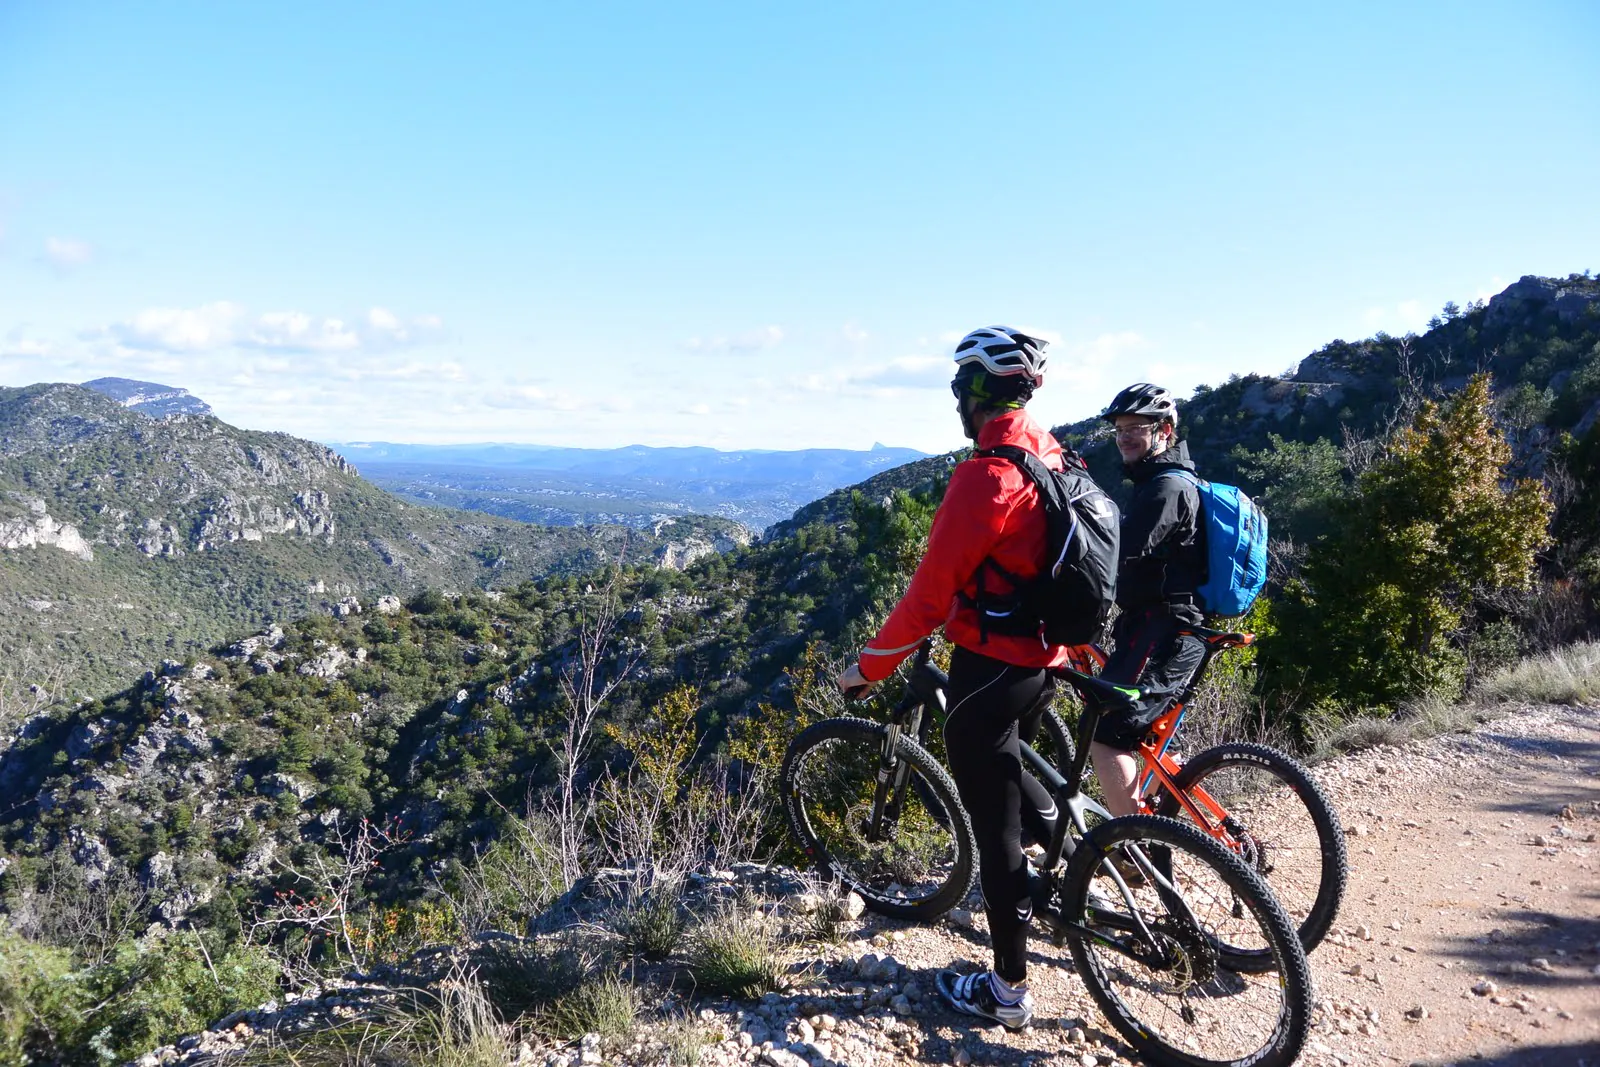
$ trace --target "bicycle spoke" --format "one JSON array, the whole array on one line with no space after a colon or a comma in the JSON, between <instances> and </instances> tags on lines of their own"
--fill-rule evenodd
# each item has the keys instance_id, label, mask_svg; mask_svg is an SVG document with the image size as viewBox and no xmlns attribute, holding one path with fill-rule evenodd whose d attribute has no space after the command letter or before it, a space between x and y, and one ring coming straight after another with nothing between
<instances>
[{"instance_id":1,"label":"bicycle spoke","mask_svg":"<svg viewBox=\"0 0 1600 1067\"><path fill-rule=\"evenodd\" d=\"M903 764L906 781L877 801L880 750L857 739L838 738L825 740L809 749L796 769L795 790L805 798L805 813L814 834L842 876L856 884L859 890L878 899L914 901L938 892L948 881L957 857L957 843L950 831L951 817L938 803L915 770ZM898 805L898 818L889 819L886 815Z\"/></svg>"},{"instance_id":2,"label":"bicycle spoke","mask_svg":"<svg viewBox=\"0 0 1600 1067\"><path fill-rule=\"evenodd\" d=\"M1086 938L1080 940L1082 951L1122 1017L1149 1032L1153 1040L1203 1061L1227 1063L1248 1058L1277 1039L1288 1009L1280 973L1244 974L1226 968L1215 949L1216 939L1271 955L1273 935L1266 916L1228 884L1211 857L1188 849L1179 841L1143 849L1154 863L1136 863L1136 849L1126 845L1115 853L1136 910L1157 939L1153 951L1139 934L1119 933L1120 944L1144 946L1143 958L1135 958ZM1103 863L1089 885L1113 912L1125 912L1128 904ZM1160 872L1166 878L1126 877L1136 867Z\"/></svg>"},{"instance_id":3,"label":"bicycle spoke","mask_svg":"<svg viewBox=\"0 0 1600 1067\"><path fill-rule=\"evenodd\" d=\"M1232 849L1247 864L1267 879L1296 926L1304 922L1316 901L1324 871L1318 829L1301 798L1268 768L1237 762L1219 767L1197 784L1228 813L1224 828L1228 832Z\"/></svg>"}]
</instances>

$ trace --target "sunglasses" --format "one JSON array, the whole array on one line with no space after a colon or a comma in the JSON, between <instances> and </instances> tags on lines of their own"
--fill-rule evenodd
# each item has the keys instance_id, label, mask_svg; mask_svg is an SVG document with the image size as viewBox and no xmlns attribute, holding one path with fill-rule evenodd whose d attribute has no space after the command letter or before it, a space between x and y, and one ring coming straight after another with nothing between
<instances>
[{"instance_id":1,"label":"sunglasses","mask_svg":"<svg viewBox=\"0 0 1600 1067\"><path fill-rule=\"evenodd\" d=\"M1152 436L1159 424L1155 422L1146 422L1139 424L1119 427L1114 430L1114 437L1123 440L1132 440Z\"/></svg>"}]
</instances>

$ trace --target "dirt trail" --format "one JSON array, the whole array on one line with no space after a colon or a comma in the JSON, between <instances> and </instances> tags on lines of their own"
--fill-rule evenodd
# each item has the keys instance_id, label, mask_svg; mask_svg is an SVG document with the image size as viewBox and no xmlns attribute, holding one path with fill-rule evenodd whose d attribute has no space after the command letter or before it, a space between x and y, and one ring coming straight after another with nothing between
<instances>
[{"instance_id":1,"label":"dirt trail","mask_svg":"<svg viewBox=\"0 0 1600 1067\"><path fill-rule=\"evenodd\" d=\"M1539 708L1517 713L1462 734L1377 749L1328 761L1313 770L1344 819L1351 862L1350 886L1335 931L1312 956L1319 1005L1313 1035L1301 1063L1313 1067L1383 1064L1600 1067L1600 756L1600 709ZM1111 1064L1134 1062L1131 1051L1111 1037L1066 958L1040 942L1031 973L1040 1019L1021 1035L971 1026L927 996L934 971L956 960L987 961L981 915L971 931L947 921L934 928L878 921L864 925L857 938L875 938L876 952L892 952L913 995L918 1042L907 1046L918 1060L937 1062ZM842 964L869 947L859 943L844 947Z\"/></svg>"},{"instance_id":2,"label":"dirt trail","mask_svg":"<svg viewBox=\"0 0 1600 1067\"><path fill-rule=\"evenodd\" d=\"M1332 1018L1324 1018L1307 1063L1342 1057L1343 1062L1600 1066L1600 738L1600 710L1560 709L1525 713L1496 721L1470 734L1377 751L1331 763L1320 772L1346 822L1352 861L1351 882L1339 925L1345 934L1312 956L1322 999L1334 1003ZM1359 1031L1365 1008L1380 1016L1368 1035Z\"/></svg>"}]
</instances>

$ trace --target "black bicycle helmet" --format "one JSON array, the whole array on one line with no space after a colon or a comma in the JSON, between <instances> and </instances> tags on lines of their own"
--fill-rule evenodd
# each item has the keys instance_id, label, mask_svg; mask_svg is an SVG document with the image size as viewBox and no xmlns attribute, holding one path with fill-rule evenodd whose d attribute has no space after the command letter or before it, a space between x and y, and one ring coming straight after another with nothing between
<instances>
[{"instance_id":1,"label":"black bicycle helmet","mask_svg":"<svg viewBox=\"0 0 1600 1067\"><path fill-rule=\"evenodd\" d=\"M1159 421L1169 421L1176 426L1178 415L1176 404L1168 390L1149 383L1137 383L1122 390L1101 414L1102 419L1112 422L1119 416L1141 416Z\"/></svg>"}]
</instances>

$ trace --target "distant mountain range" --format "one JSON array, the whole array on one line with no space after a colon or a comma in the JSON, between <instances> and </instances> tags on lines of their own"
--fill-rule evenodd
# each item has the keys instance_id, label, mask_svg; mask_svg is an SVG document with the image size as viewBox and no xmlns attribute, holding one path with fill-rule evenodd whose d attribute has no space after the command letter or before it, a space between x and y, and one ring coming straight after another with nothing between
<instances>
[{"instance_id":1,"label":"distant mountain range","mask_svg":"<svg viewBox=\"0 0 1600 1067\"><path fill-rule=\"evenodd\" d=\"M722 451L704 447L590 449L501 444L430 445L355 442L331 445L377 485L417 502L483 511L511 518L555 525L605 522L645 527L668 517L696 514L719 515L758 530L790 517L796 509L832 491L926 456L917 450L876 445L869 451L835 449Z\"/></svg>"},{"instance_id":2,"label":"distant mountain range","mask_svg":"<svg viewBox=\"0 0 1600 1067\"><path fill-rule=\"evenodd\" d=\"M692 515L713 515L733 520L754 532L788 519L797 509L837 489L925 457L924 452L875 444L869 451L834 449L721 451L707 447L629 447L598 449L497 443L446 445L349 442L330 444L335 451L358 467L370 482L414 503L487 513L524 522L556 526L622 525L645 530L664 520ZM108 376L83 385L145 416L214 415L209 405L182 387Z\"/></svg>"}]
</instances>

